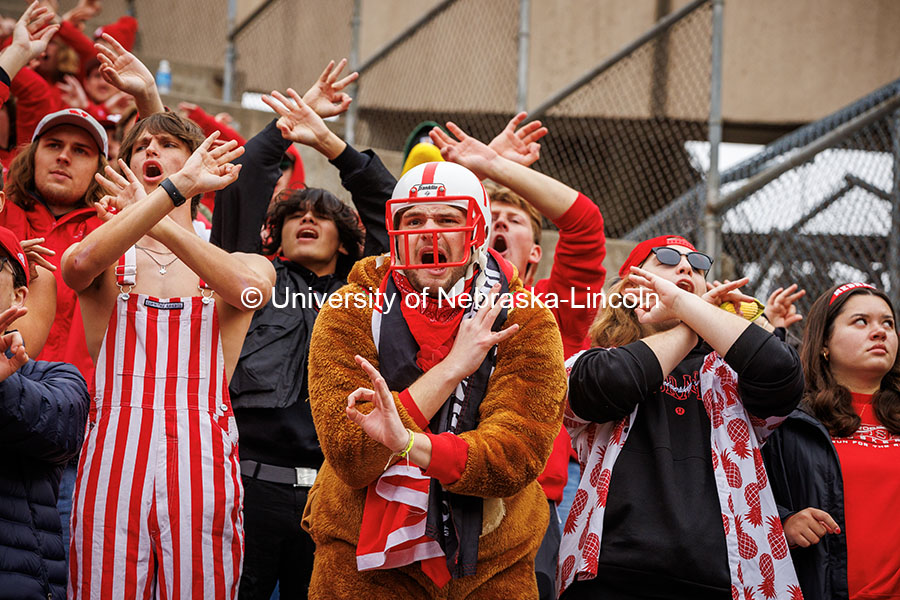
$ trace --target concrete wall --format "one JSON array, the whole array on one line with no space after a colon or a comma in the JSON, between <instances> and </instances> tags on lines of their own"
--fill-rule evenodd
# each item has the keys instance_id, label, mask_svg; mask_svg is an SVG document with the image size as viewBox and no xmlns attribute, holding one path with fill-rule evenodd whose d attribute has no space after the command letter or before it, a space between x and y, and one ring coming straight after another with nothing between
<instances>
[{"instance_id":1,"label":"concrete wall","mask_svg":"<svg viewBox=\"0 0 900 600\"><path fill-rule=\"evenodd\" d=\"M895 34L900 22L900 3L895 0L725 0L725 18L723 110L726 123L777 125L812 121L900 76L900 37ZM528 104L534 106L651 26L661 13L678 9L689 0L532 0L530 72ZM238 48L244 80L261 90L290 85L303 85L318 73L325 59L348 54L351 0L277 0L269 10L283 11L281 21ZM194 94L219 94L224 60L227 3L223 0L133 0L142 27L136 51L154 68L162 57L172 61L175 79L184 71ZM441 0L362 0L360 58L364 60ZM498 78L485 64L502 62L504 72L515 67L515 57L469 53L469 48L457 47L449 64L471 81L474 77L482 91L479 109L508 111L512 87L506 76ZM517 0L458 0L461 21L445 20L435 34L461 27L481 27L494 13L517 14ZM123 14L127 0L106 0L102 17L88 29ZM263 0L238 0L238 21L250 14ZM0 0L0 11L12 15L24 7L22 0ZM501 41L504 54L515 45L514 33L505 32ZM422 106L437 105L442 98L429 98L427 87L418 98ZM72 7L76 0L61 0L61 11ZM472 18L473 10L483 11L484 19ZM491 90L491 80L503 89Z\"/></svg>"}]
</instances>

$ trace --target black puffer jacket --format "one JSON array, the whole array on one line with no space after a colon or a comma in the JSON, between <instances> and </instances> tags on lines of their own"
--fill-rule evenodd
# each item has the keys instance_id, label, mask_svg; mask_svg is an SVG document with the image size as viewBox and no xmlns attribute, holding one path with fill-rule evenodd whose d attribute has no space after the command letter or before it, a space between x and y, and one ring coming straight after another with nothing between
<instances>
[{"instance_id":1,"label":"black puffer jacket","mask_svg":"<svg viewBox=\"0 0 900 600\"><path fill-rule=\"evenodd\" d=\"M769 479L782 521L799 511L809 507L821 509L830 514L841 528L840 534L827 534L816 544L807 548L793 548L791 554L805 600L845 600L849 598L848 588L843 483L839 458L828 431L817 419L799 409L794 411L768 439L762 450Z\"/></svg>"},{"instance_id":2,"label":"black puffer jacket","mask_svg":"<svg viewBox=\"0 0 900 600\"><path fill-rule=\"evenodd\" d=\"M60 477L65 462L80 450L89 407L89 397L85 381L74 366L64 363L30 361L0 383L0 448L3 458L0 462L0 599L66 598L67 567L61 534L60 518L56 507Z\"/></svg>"}]
</instances>

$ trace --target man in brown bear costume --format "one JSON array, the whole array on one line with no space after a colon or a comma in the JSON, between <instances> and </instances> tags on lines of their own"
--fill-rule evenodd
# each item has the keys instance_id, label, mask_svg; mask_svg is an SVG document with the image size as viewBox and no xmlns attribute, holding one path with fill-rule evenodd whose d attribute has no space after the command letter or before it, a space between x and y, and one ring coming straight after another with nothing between
<instances>
[{"instance_id":1,"label":"man in brown bear costume","mask_svg":"<svg viewBox=\"0 0 900 600\"><path fill-rule=\"evenodd\" d=\"M476 175L458 164L442 162L419 165L400 179L386 208L392 254L361 260L350 273L349 284L333 295L315 323L309 358L311 410L326 460L308 500L305 521L317 546L310 598L434 597L439 598L537 598L533 561L549 519L547 503L537 482L559 428L565 388L561 339L552 314L526 291L511 265L486 246L491 220L488 196Z\"/></svg>"}]
</instances>

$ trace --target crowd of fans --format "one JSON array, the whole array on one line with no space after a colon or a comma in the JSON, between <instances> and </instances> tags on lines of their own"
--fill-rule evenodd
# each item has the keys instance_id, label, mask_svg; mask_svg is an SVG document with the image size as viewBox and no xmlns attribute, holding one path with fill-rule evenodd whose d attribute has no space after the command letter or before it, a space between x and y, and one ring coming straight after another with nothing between
<instances>
[{"instance_id":1,"label":"crowd of fans","mask_svg":"<svg viewBox=\"0 0 900 600\"><path fill-rule=\"evenodd\" d=\"M0 598L247 598L294 597L857 599L900 599L900 534L891 510L900 495L900 371L895 310L886 294L867 283L847 283L823 292L804 319L793 303L806 292L791 284L775 291L764 305L739 289L749 280L706 281L713 260L675 232L636 244L599 304L594 296L606 283L603 217L587 196L531 168L547 129L520 112L487 144L450 122L416 133L398 180L372 151L352 148L324 123L348 108L346 61L329 63L304 95L290 89L263 97L278 116L249 140L194 104L165 108L147 67L130 52L139 24L127 15L87 36L83 23L99 15L100 2L84 0L60 17L53 2L33 2L18 19L0 18L0 160L3 166L0 225L0 439L8 457L0 468ZM297 143L318 152L337 168L353 207L326 190L307 186ZM536 280L544 218L560 230L549 278ZM805 320L800 353L785 341L786 329Z\"/></svg>"}]
</instances>

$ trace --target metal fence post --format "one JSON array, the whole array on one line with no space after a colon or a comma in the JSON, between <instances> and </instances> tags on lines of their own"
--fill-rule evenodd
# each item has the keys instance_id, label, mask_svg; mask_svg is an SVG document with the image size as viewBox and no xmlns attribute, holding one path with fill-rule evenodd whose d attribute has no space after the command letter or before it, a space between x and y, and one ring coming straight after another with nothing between
<instances>
[{"instance_id":1,"label":"metal fence post","mask_svg":"<svg viewBox=\"0 0 900 600\"><path fill-rule=\"evenodd\" d=\"M354 0L353 9L353 13L351 19L351 37L349 63L349 70L351 73L359 68L359 36L361 21L361 0ZM355 142L355 130L356 126L358 105L357 98L359 87L358 81L352 84L347 93L355 100L350 105L346 113L344 137L347 144L352 146Z\"/></svg>"},{"instance_id":2,"label":"metal fence post","mask_svg":"<svg viewBox=\"0 0 900 600\"><path fill-rule=\"evenodd\" d=\"M720 189L720 176L718 163L719 151L722 135L721 97L722 77L722 46L723 12L724 0L713 0L713 21L709 128L710 162L707 178L706 203L704 214L704 248L713 258L720 258L722 247L721 241L722 235L721 227L722 215L716 210ZM721 272L721 259L713 263L711 270L712 279L718 279Z\"/></svg>"},{"instance_id":3,"label":"metal fence post","mask_svg":"<svg viewBox=\"0 0 900 600\"><path fill-rule=\"evenodd\" d=\"M895 307L899 305L900 299L900 109L891 114L891 128L893 163L893 176L891 200L891 224L888 239L888 249L887 262L890 288L889 296ZM884 285L880 282L873 281L874 285Z\"/></svg>"},{"instance_id":4,"label":"metal fence post","mask_svg":"<svg viewBox=\"0 0 900 600\"><path fill-rule=\"evenodd\" d=\"M531 4L530 0L520 0L519 5L518 59L517 97L516 102L516 113L526 110L528 89L528 71L530 32L530 14Z\"/></svg>"},{"instance_id":5,"label":"metal fence post","mask_svg":"<svg viewBox=\"0 0 900 600\"><path fill-rule=\"evenodd\" d=\"M234 35L237 6L237 0L229 0L227 10L227 40L224 71L223 82L223 101L229 102L233 101L235 64L236 58Z\"/></svg>"}]
</instances>

